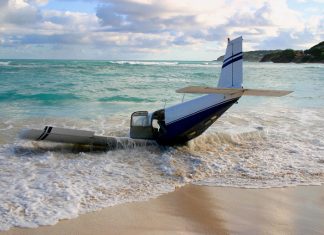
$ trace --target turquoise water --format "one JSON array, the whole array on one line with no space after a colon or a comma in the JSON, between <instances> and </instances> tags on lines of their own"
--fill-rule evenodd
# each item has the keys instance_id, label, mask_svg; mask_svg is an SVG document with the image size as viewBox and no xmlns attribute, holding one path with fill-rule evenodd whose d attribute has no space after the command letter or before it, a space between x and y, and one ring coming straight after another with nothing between
<instances>
[{"instance_id":1,"label":"turquoise water","mask_svg":"<svg viewBox=\"0 0 324 235\"><path fill-rule=\"evenodd\" d=\"M113 115L117 113L126 113L145 108L154 109L181 101L183 96L174 92L178 88L188 85L212 85L216 83L220 73L220 63L202 62L150 62L118 61L114 62L104 61L79 61L16 60L12 61L1 61L0 66L1 83L0 92L0 99L1 117L19 118L24 117L64 117L91 118L101 115ZM296 91L292 95L283 99L272 99L268 102L282 105L286 104L297 107L321 107L324 96L323 91L323 66L316 64L299 65L293 64L282 65L246 63L244 71L245 76L244 87L261 88L289 89ZM248 98L242 101L244 106L249 106L251 102L255 104L267 102L264 98Z\"/></svg>"},{"instance_id":2,"label":"turquoise water","mask_svg":"<svg viewBox=\"0 0 324 235\"><path fill-rule=\"evenodd\" d=\"M0 231L15 226L35 227L41 225L54 224L61 219L77 217L79 214L126 202L144 200L172 191L177 187L192 183L205 185L256 188L278 187L298 185L321 185L324 181L324 64L296 64L244 63L244 87L249 88L294 90L292 94L282 98L243 97L203 135L183 147L138 146L112 151L95 152L90 149L80 150L71 145L19 140L17 136L21 128L32 128L43 129L44 125L93 130L99 135L128 137L130 113L140 110L153 111L195 97L175 93L176 89L191 85L216 86L222 64L217 62L155 61L65 61L43 60L0 60L0 189Z\"/></svg>"},{"instance_id":3,"label":"turquoise water","mask_svg":"<svg viewBox=\"0 0 324 235\"><path fill-rule=\"evenodd\" d=\"M178 102L179 95L175 95L174 88L179 87L190 81L197 82L202 79L208 82L207 78L215 78L215 71L207 66L195 67L203 64L176 62L137 62L77 61L12 61L7 65L0 67L2 84L0 95L1 109L5 110L2 115L18 116L22 115L44 117L49 116L91 118L100 115L108 115L127 112L139 108L165 105L165 101Z\"/></svg>"}]
</instances>

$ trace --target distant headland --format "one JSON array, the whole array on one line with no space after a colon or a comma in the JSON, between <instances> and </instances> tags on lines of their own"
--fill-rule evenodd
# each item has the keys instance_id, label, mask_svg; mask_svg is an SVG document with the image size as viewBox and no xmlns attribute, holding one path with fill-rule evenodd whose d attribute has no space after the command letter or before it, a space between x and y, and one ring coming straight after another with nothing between
<instances>
[{"instance_id":1,"label":"distant headland","mask_svg":"<svg viewBox=\"0 0 324 235\"><path fill-rule=\"evenodd\" d=\"M291 49L281 50L264 50L248 51L243 53L244 59L245 61L256 62L263 62L286 63L291 63L289 62L298 63L324 63L324 41L323 41L307 50L295 50ZM223 61L224 56L217 57L217 61Z\"/></svg>"}]
</instances>

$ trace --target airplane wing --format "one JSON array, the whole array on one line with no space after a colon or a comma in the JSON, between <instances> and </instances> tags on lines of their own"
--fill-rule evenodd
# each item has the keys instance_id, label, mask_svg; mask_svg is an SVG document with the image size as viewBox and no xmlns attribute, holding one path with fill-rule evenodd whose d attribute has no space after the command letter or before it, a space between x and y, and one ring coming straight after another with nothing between
<instances>
[{"instance_id":1,"label":"airplane wing","mask_svg":"<svg viewBox=\"0 0 324 235\"><path fill-rule=\"evenodd\" d=\"M134 140L128 137L121 137L99 136L95 135L95 132L91 131L63 128L47 126L43 130L31 129L23 129L18 136L22 139L26 139L34 141L46 141L62 143L66 143L84 145L105 146L112 149L117 148L124 148L130 146L151 144L156 141L149 141L140 139L138 140Z\"/></svg>"},{"instance_id":2,"label":"airplane wing","mask_svg":"<svg viewBox=\"0 0 324 235\"><path fill-rule=\"evenodd\" d=\"M46 126L43 130L29 129L24 129L20 134L20 138L25 139L38 140L36 141L45 140L55 142L73 143L82 144L90 143L93 141L94 133L94 132L82 130L78 130Z\"/></svg>"},{"instance_id":3,"label":"airplane wing","mask_svg":"<svg viewBox=\"0 0 324 235\"><path fill-rule=\"evenodd\" d=\"M237 94L241 93L242 95L253 96L268 96L279 97L287 95L293 92L294 91L280 90L271 90L255 89L235 88L221 88L209 87L193 86L190 86L176 90L177 93L187 93L208 94L215 94L213 93L220 94Z\"/></svg>"}]
</instances>

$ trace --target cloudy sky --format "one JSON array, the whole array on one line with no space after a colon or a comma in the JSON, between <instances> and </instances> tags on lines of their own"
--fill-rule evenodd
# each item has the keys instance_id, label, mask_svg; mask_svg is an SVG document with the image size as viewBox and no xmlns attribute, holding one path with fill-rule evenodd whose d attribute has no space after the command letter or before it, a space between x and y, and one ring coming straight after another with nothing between
<instances>
[{"instance_id":1,"label":"cloudy sky","mask_svg":"<svg viewBox=\"0 0 324 235\"><path fill-rule=\"evenodd\" d=\"M319 42L324 40L324 0L275 0L269 1L257 0L126 0L0 0L0 58L76 59L126 59L130 60L139 59L209 60L214 59L223 53L227 37L233 38L242 35L244 39L244 50L263 49L282 49L286 48L305 49Z\"/></svg>"}]
</instances>

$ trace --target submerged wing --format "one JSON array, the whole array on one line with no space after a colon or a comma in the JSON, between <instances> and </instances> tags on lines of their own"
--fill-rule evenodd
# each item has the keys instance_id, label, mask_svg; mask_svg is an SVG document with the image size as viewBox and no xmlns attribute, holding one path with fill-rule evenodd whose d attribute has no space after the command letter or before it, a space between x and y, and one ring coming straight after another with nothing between
<instances>
[{"instance_id":1,"label":"submerged wing","mask_svg":"<svg viewBox=\"0 0 324 235\"><path fill-rule=\"evenodd\" d=\"M77 130L71 129L46 126L43 130L31 129L25 129L20 132L20 138L25 139L36 140L38 141L43 140L55 142L71 143L76 144L92 144L95 136L95 132L82 130Z\"/></svg>"},{"instance_id":2,"label":"submerged wing","mask_svg":"<svg viewBox=\"0 0 324 235\"><path fill-rule=\"evenodd\" d=\"M207 94L211 94L215 93L220 94L237 94L241 93L242 95L255 96L270 96L279 97L284 96L293 92L294 91L278 90L272 90L254 89L234 88L222 88L206 87L194 86L190 86L188 87L187 87L176 90L177 93L190 93Z\"/></svg>"},{"instance_id":3,"label":"submerged wing","mask_svg":"<svg viewBox=\"0 0 324 235\"><path fill-rule=\"evenodd\" d=\"M155 141L151 141L140 139L136 140L126 137L97 136L94 131L79 130L63 128L47 126L43 130L31 129L25 129L21 131L19 137L22 139L26 139L34 141L48 141L62 143L76 144L83 145L104 146L108 148L108 149L121 148L133 147L137 145L155 144Z\"/></svg>"}]
</instances>

